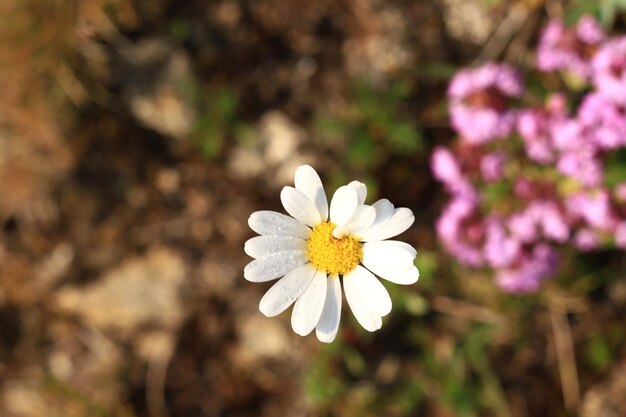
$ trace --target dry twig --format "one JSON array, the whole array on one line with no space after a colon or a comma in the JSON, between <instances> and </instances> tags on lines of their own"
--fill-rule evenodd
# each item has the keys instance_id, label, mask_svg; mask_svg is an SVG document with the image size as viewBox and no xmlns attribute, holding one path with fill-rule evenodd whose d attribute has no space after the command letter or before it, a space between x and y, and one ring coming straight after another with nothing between
<instances>
[{"instance_id":1,"label":"dry twig","mask_svg":"<svg viewBox=\"0 0 626 417\"><path fill-rule=\"evenodd\" d=\"M573 414L576 414L580 406L580 392L577 368L574 348L568 319L566 313L550 307L550 317L552 326L561 382L564 404L566 409Z\"/></svg>"}]
</instances>

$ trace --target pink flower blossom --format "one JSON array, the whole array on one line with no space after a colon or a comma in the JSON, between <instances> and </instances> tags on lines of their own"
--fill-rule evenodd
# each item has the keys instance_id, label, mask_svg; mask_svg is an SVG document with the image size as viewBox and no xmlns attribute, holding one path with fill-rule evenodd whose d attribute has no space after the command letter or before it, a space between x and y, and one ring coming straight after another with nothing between
<instances>
[{"instance_id":1,"label":"pink flower blossom","mask_svg":"<svg viewBox=\"0 0 626 417\"><path fill-rule=\"evenodd\" d=\"M501 220L496 217L492 216L486 220L486 239L484 247L485 258L491 267L498 268L502 268L509 267L518 257L521 247L520 242L508 235Z\"/></svg>"},{"instance_id":2,"label":"pink flower blossom","mask_svg":"<svg viewBox=\"0 0 626 417\"><path fill-rule=\"evenodd\" d=\"M596 233L592 229L588 228L582 228L575 233L574 240L574 245L579 249L586 252L591 251L598 248L600 244L599 239Z\"/></svg>"},{"instance_id":3,"label":"pink flower blossom","mask_svg":"<svg viewBox=\"0 0 626 417\"><path fill-rule=\"evenodd\" d=\"M484 263L484 258L481 249L482 242L484 234L484 228L481 222L473 220L477 206L477 201L465 196L457 196L451 200L437 221L436 226L437 233L442 243L448 252L452 254L457 260L463 264L474 267L481 267Z\"/></svg>"},{"instance_id":4,"label":"pink flower blossom","mask_svg":"<svg viewBox=\"0 0 626 417\"><path fill-rule=\"evenodd\" d=\"M509 229L514 237L525 244L533 243L539 240L539 231L544 238L559 243L563 243L569 239L570 229L564 216L559 206L556 202L547 200L537 200L532 202L524 209L513 214L509 217L507 222Z\"/></svg>"},{"instance_id":5,"label":"pink flower blossom","mask_svg":"<svg viewBox=\"0 0 626 417\"><path fill-rule=\"evenodd\" d=\"M593 70L593 82L599 92L605 95L617 103L626 103L626 36L624 36L605 42L596 54L592 62Z\"/></svg>"},{"instance_id":6,"label":"pink flower blossom","mask_svg":"<svg viewBox=\"0 0 626 417\"><path fill-rule=\"evenodd\" d=\"M602 29L591 16L583 16L574 28L566 28L561 20L551 20L543 30L537 50L537 67L543 71L567 70L585 79L589 78L591 74L590 60L598 46L605 38Z\"/></svg>"},{"instance_id":7,"label":"pink flower blossom","mask_svg":"<svg viewBox=\"0 0 626 417\"><path fill-rule=\"evenodd\" d=\"M468 180L463 174L459 163L452 152L448 149L438 145L433 151L431 158L431 169L433 176L445 185L449 192L456 194L476 194Z\"/></svg>"},{"instance_id":8,"label":"pink flower blossom","mask_svg":"<svg viewBox=\"0 0 626 417\"><path fill-rule=\"evenodd\" d=\"M567 198L565 202L566 209L569 215L576 219L581 219L589 226L604 231L611 232L616 227L617 221L616 217L613 212L611 206L609 193L605 190L601 190L591 193L579 192Z\"/></svg>"},{"instance_id":9,"label":"pink flower blossom","mask_svg":"<svg viewBox=\"0 0 626 417\"><path fill-rule=\"evenodd\" d=\"M581 105L578 112L578 119L586 129L589 140L600 150L608 150L615 149L626 146L626 113L624 105L626 102L626 97L623 105L616 103L603 94L597 93L591 93L586 96Z\"/></svg>"},{"instance_id":10,"label":"pink flower blossom","mask_svg":"<svg viewBox=\"0 0 626 417\"><path fill-rule=\"evenodd\" d=\"M496 276L496 281L503 291L511 293L525 293L537 291L542 281L550 277L556 272L558 264L558 255L555 249L545 244L540 244L533 247L531 251L522 255L516 267L497 271Z\"/></svg>"},{"instance_id":11,"label":"pink flower blossom","mask_svg":"<svg viewBox=\"0 0 626 417\"><path fill-rule=\"evenodd\" d=\"M566 117L566 108L565 97L560 94L554 94L548 101L545 106L536 108L521 110L518 115L517 124L517 130L524 141L526 153L529 158L534 161L543 164L548 164L554 162L555 154L554 146L552 138L552 126L556 123L564 121Z\"/></svg>"},{"instance_id":12,"label":"pink flower blossom","mask_svg":"<svg viewBox=\"0 0 626 417\"><path fill-rule=\"evenodd\" d=\"M544 236L549 239L559 243L563 243L569 238L570 230L561 211L555 202L545 201L533 203L531 210L536 221L540 227Z\"/></svg>"},{"instance_id":13,"label":"pink flower blossom","mask_svg":"<svg viewBox=\"0 0 626 417\"><path fill-rule=\"evenodd\" d=\"M582 184L588 187L593 187L600 184L603 176L601 163L597 160L592 152L584 151L579 152L569 152L562 154L557 164L557 169L563 174L578 181Z\"/></svg>"},{"instance_id":14,"label":"pink flower blossom","mask_svg":"<svg viewBox=\"0 0 626 417\"><path fill-rule=\"evenodd\" d=\"M511 215L508 219L507 225L513 236L521 242L526 244L535 242L539 237L537 229L537 224L535 216L532 210L525 209Z\"/></svg>"},{"instance_id":15,"label":"pink flower blossom","mask_svg":"<svg viewBox=\"0 0 626 417\"><path fill-rule=\"evenodd\" d=\"M490 63L478 68L463 70L457 73L450 83L448 90L448 95L450 102L449 109L453 128L470 144L482 144L498 138L503 138L510 134L515 124L515 111L506 109L506 98L521 97L523 91L523 87L516 72L507 65Z\"/></svg>"},{"instance_id":16,"label":"pink flower blossom","mask_svg":"<svg viewBox=\"0 0 626 417\"><path fill-rule=\"evenodd\" d=\"M626 221L621 221L617 226L616 228L614 238L615 236L615 242L616 246L622 249L626 249Z\"/></svg>"},{"instance_id":17,"label":"pink flower blossom","mask_svg":"<svg viewBox=\"0 0 626 417\"><path fill-rule=\"evenodd\" d=\"M484 180L488 182L494 182L499 180L503 177L504 173L505 157L504 153L500 152L494 152L485 155L481 158L480 165L481 173Z\"/></svg>"}]
</instances>

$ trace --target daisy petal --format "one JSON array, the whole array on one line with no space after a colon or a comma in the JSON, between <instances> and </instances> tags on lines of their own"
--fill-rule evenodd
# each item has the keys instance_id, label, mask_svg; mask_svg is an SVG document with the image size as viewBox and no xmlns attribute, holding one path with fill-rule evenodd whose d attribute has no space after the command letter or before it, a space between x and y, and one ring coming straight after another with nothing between
<instances>
[{"instance_id":1,"label":"daisy petal","mask_svg":"<svg viewBox=\"0 0 626 417\"><path fill-rule=\"evenodd\" d=\"M293 269L310 261L306 255L306 251L286 251L272 254L262 258L254 260L247 265L244 270L244 278L249 281L254 282L263 282L272 280L283 276Z\"/></svg>"},{"instance_id":2,"label":"daisy petal","mask_svg":"<svg viewBox=\"0 0 626 417\"><path fill-rule=\"evenodd\" d=\"M245 253L254 258L261 258L273 253L294 250L298 250L303 251L307 250L306 241L301 239L290 236L267 235L263 236L257 236L252 238L245 242L244 249Z\"/></svg>"},{"instance_id":3,"label":"daisy petal","mask_svg":"<svg viewBox=\"0 0 626 417\"><path fill-rule=\"evenodd\" d=\"M320 214L311 200L301 191L289 186L285 186L282 190L280 196L281 201L286 211L297 220L309 226L314 226L319 223L321 220Z\"/></svg>"},{"instance_id":4,"label":"daisy petal","mask_svg":"<svg viewBox=\"0 0 626 417\"><path fill-rule=\"evenodd\" d=\"M361 233L361 236L364 238L374 233L384 226L391 218L394 212L394 206L389 200L385 199L381 199L376 202L372 205L376 212L376 216L374 221L368 229Z\"/></svg>"},{"instance_id":5,"label":"daisy petal","mask_svg":"<svg viewBox=\"0 0 626 417\"><path fill-rule=\"evenodd\" d=\"M262 298L259 305L259 309L265 316L270 317L276 316L286 310L305 290L311 282L316 271L310 264L305 264L291 271L272 286L265 294Z\"/></svg>"},{"instance_id":6,"label":"daisy petal","mask_svg":"<svg viewBox=\"0 0 626 417\"><path fill-rule=\"evenodd\" d=\"M372 225L375 220L376 216L376 211L373 206L363 205L358 207L354 214L353 219L349 222L348 227L348 233L358 236L365 231Z\"/></svg>"},{"instance_id":7,"label":"daisy petal","mask_svg":"<svg viewBox=\"0 0 626 417\"><path fill-rule=\"evenodd\" d=\"M409 228L413 223L415 219L411 210L407 208L402 207L395 209L393 216L385 224L375 231L367 234L363 239L363 241L374 241L387 239L400 234Z\"/></svg>"},{"instance_id":8,"label":"daisy petal","mask_svg":"<svg viewBox=\"0 0 626 417\"><path fill-rule=\"evenodd\" d=\"M277 212L271 211L258 211L251 214L249 218L248 223L251 229L261 235L271 235L292 236L304 239L308 239L310 229L300 222L293 218Z\"/></svg>"},{"instance_id":9,"label":"daisy petal","mask_svg":"<svg viewBox=\"0 0 626 417\"><path fill-rule=\"evenodd\" d=\"M329 277L327 280L327 289L326 298L322 314L316 327L316 336L321 342L328 343L332 342L335 339L339 326L341 311L342 298L340 281L338 277Z\"/></svg>"},{"instance_id":10,"label":"daisy petal","mask_svg":"<svg viewBox=\"0 0 626 417\"><path fill-rule=\"evenodd\" d=\"M391 312L392 306L392 302L388 292L379 280L369 271L361 266L358 266L349 274L353 276L352 280L358 281L356 290L357 290L360 298L369 308L381 316L385 316Z\"/></svg>"},{"instance_id":11,"label":"daisy petal","mask_svg":"<svg viewBox=\"0 0 626 417\"><path fill-rule=\"evenodd\" d=\"M382 278L399 285L409 285L413 284L417 282L419 278L419 271L416 266L412 266L407 269L401 270L387 270L383 273L377 274Z\"/></svg>"},{"instance_id":12,"label":"daisy petal","mask_svg":"<svg viewBox=\"0 0 626 417\"><path fill-rule=\"evenodd\" d=\"M309 334L316 326L320 319L325 302L327 290L327 276L325 272L320 271L316 271L312 281L301 296L297 300L292 311L291 324L294 332L302 336Z\"/></svg>"},{"instance_id":13,"label":"daisy petal","mask_svg":"<svg viewBox=\"0 0 626 417\"><path fill-rule=\"evenodd\" d=\"M374 242L367 242L363 244L363 261L371 263L384 263L393 265L396 270L405 269L412 265L415 257L413 248L408 244L402 245L403 242L393 241L378 241Z\"/></svg>"},{"instance_id":14,"label":"daisy petal","mask_svg":"<svg viewBox=\"0 0 626 417\"><path fill-rule=\"evenodd\" d=\"M358 287L360 284L359 277L352 273L344 276L343 281L344 289L347 302L360 325L368 331L372 332L379 329L382 325L382 320L379 314L372 309L361 297L359 293Z\"/></svg>"},{"instance_id":15,"label":"daisy petal","mask_svg":"<svg viewBox=\"0 0 626 417\"><path fill-rule=\"evenodd\" d=\"M391 280L393 279L393 274L403 270L409 269L413 264L414 257L412 253L405 248L396 245L392 243L382 242L368 242L363 245L363 255L362 264L373 273L384 278Z\"/></svg>"},{"instance_id":16,"label":"daisy petal","mask_svg":"<svg viewBox=\"0 0 626 417\"><path fill-rule=\"evenodd\" d=\"M306 195L314 204L320 215L321 221L326 221L328 218L328 203L324 189L320 178L316 171L309 165L302 165L296 169L294 180L296 190L297 189Z\"/></svg>"},{"instance_id":17,"label":"daisy petal","mask_svg":"<svg viewBox=\"0 0 626 417\"><path fill-rule=\"evenodd\" d=\"M358 198L356 190L354 188L347 186L342 186L335 192L332 198L330 206L330 218L333 223L338 226L342 226L348 222L353 216L358 205Z\"/></svg>"},{"instance_id":18,"label":"daisy petal","mask_svg":"<svg viewBox=\"0 0 626 417\"><path fill-rule=\"evenodd\" d=\"M353 181L348 184L348 186L354 188L357 193L358 201L358 205L363 205L365 201L367 194L367 188L365 184L361 182L357 181Z\"/></svg>"},{"instance_id":19,"label":"daisy petal","mask_svg":"<svg viewBox=\"0 0 626 417\"><path fill-rule=\"evenodd\" d=\"M401 248L412 254L412 255L414 259L417 255L417 250L412 246L411 245L401 241L391 240L385 240L384 243L389 245L393 245Z\"/></svg>"}]
</instances>

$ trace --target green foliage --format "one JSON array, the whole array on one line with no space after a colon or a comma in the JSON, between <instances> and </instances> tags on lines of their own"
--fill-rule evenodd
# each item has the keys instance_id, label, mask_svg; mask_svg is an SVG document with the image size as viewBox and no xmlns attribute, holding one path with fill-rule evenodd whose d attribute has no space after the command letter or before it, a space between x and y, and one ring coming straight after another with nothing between
<instances>
[{"instance_id":1,"label":"green foliage","mask_svg":"<svg viewBox=\"0 0 626 417\"><path fill-rule=\"evenodd\" d=\"M189 24L186 20L180 19L175 19L170 24L170 34L172 38L179 42L183 42L189 38L191 29Z\"/></svg>"},{"instance_id":2,"label":"green foliage","mask_svg":"<svg viewBox=\"0 0 626 417\"><path fill-rule=\"evenodd\" d=\"M622 149L612 152L606 163L605 174L605 183L610 187L614 187L618 184L626 181L626 149Z\"/></svg>"},{"instance_id":3,"label":"green foliage","mask_svg":"<svg viewBox=\"0 0 626 417\"><path fill-rule=\"evenodd\" d=\"M213 159L219 155L226 140L236 132L244 132L244 125L236 120L237 102L236 97L233 91L227 88L223 88L216 91L208 92L198 98L199 117L197 119L192 134L192 140L197 145L203 156L208 159Z\"/></svg>"},{"instance_id":4,"label":"green foliage","mask_svg":"<svg viewBox=\"0 0 626 417\"><path fill-rule=\"evenodd\" d=\"M483 188L483 196L484 200L487 205L493 205L499 202L504 201L512 195L512 185L510 181L502 180L490 184Z\"/></svg>"},{"instance_id":5,"label":"green foliage","mask_svg":"<svg viewBox=\"0 0 626 417\"><path fill-rule=\"evenodd\" d=\"M396 338L383 358L372 360L371 352L360 351L371 342L355 343L340 336L334 344L322 348L306 375L304 387L308 397L318 410L329 415L344 415L345 410L350 410L348 415L375 416L381 415L396 416L416 415L422 412L426 399L434 400L440 407L451 410L452 415L471 417L487 415L510 416L504 393L488 356L493 330L490 325L478 324L468 326L461 334L449 335L436 335L431 333L426 325L417 319L407 320L405 313L417 318L429 309L426 300L407 291L403 295L392 290L394 299L394 315L397 321L385 324L389 326L403 325L402 339ZM409 309L419 299L425 307L416 315ZM371 338L370 334L363 332L363 340ZM353 381L364 381L357 385Z\"/></svg>"},{"instance_id":6,"label":"green foliage","mask_svg":"<svg viewBox=\"0 0 626 417\"><path fill-rule=\"evenodd\" d=\"M459 337L446 355L438 355L430 350L425 350L424 359L429 372L440 385L443 402L455 411L454 415L471 417L484 415L488 409L493 415L508 416L509 413L503 393L494 371L490 368L490 364L487 356L491 335L490 327L483 325L477 325L470 330L463 339ZM450 339L449 343L454 343Z\"/></svg>"},{"instance_id":7,"label":"green foliage","mask_svg":"<svg viewBox=\"0 0 626 417\"><path fill-rule=\"evenodd\" d=\"M438 80L447 81L451 79L456 73L459 69L458 66L452 65L446 62L427 62L423 64L418 66L414 71L420 76L434 80Z\"/></svg>"},{"instance_id":8,"label":"green foliage","mask_svg":"<svg viewBox=\"0 0 626 417\"><path fill-rule=\"evenodd\" d=\"M315 125L318 134L333 146L339 146L344 153L348 166L364 171L370 170L380 164L387 157L394 154L403 154L419 152L423 149L423 137L414 120L415 116L409 113L403 106L411 91L410 85L405 81L399 81L384 89L377 88L365 82L357 82L353 85L352 94L352 100L342 114L328 114L319 116Z\"/></svg>"},{"instance_id":9,"label":"green foliage","mask_svg":"<svg viewBox=\"0 0 626 417\"><path fill-rule=\"evenodd\" d=\"M329 363L319 360L309 369L304 379L304 386L308 399L315 408L322 409L327 407L334 402L345 392L346 388L344 382L340 379L328 377L333 374Z\"/></svg>"},{"instance_id":10,"label":"green foliage","mask_svg":"<svg viewBox=\"0 0 626 417\"><path fill-rule=\"evenodd\" d=\"M589 14L597 18L606 27L610 27L614 22L618 14L626 9L626 0L600 0L596 1L582 0L577 0L574 6L570 9L566 19L568 23L576 22L582 15Z\"/></svg>"},{"instance_id":11,"label":"green foliage","mask_svg":"<svg viewBox=\"0 0 626 417\"><path fill-rule=\"evenodd\" d=\"M420 272L420 286L424 288L429 288L432 284L433 280L435 279L435 275L439 267L439 257L437 252L433 251L425 250L421 250L416 258L415 263L418 268Z\"/></svg>"},{"instance_id":12,"label":"green foliage","mask_svg":"<svg viewBox=\"0 0 626 417\"><path fill-rule=\"evenodd\" d=\"M585 357L588 364L593 368L600 371L604 370L611 364L613 357L610 347L606 340L600 335L594 335L587 343L585 351Z\"/></svg>"}]
</instances>

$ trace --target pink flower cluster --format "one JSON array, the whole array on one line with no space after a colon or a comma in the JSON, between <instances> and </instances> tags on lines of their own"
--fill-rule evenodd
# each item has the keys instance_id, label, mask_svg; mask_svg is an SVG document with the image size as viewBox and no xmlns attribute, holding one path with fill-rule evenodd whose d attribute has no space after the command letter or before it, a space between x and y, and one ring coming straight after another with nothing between
<instances>
[{"instance_id":1,"label":"pink flower cluster","mask_svg":"<svg viewBox=\"0 0 626 417\"><path fill-rule=\"evenodd\" d=\"M559 266L560 248L570 245L581 251L609 248L626 249L626 178L617 183L605 179L607 165L624 157L626 149L626 37L609 38L591 17L583 17L575 27L566 27L559 21L550 22L542 33L537 53L537 68L544 72L567 71L590 83L584 94L553 90L540 104L532 101L536 94L528 94L519 74L508 65L491 63L475 69L465 69L456 74L449 86L448 93L451 124L459 135L459 140L452 148L436 147L430 160L434 177L443 183L451 198L437 222L437 233L445 249L464 265L494 269L496 281L504 291L516 293L536 291L544 279L554 276Z\"/></svg>"}]
</instances>

